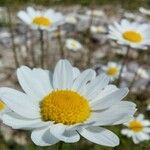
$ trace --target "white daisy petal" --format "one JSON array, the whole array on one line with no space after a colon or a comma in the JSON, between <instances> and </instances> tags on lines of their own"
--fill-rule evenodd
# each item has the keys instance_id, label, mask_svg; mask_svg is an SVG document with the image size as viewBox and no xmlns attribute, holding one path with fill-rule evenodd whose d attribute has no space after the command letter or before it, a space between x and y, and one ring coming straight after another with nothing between
<instances>
[{"instance_id":1,"label":"white daisy petal","mask_svg":"<svg viewBox=\"0 0 150 150\"><path fill-rule=\"evenodd\" d=\"M29 24L31 23L31 19L30 16L27 15L24 11L20 11L17 15L18 17L26 23Z\"/></svg>"},{"instance_id":2,"label":"white daisy petal","mask_svg":"<svg viewBox=\"0 0 150 150\"><path fill-rule=\"evenodd\" d=\"M66 89L70 88L73 82L73 69L70 63L66 60L60 60L57 64L54 71L53 80L53 85L55 89Z\"/></svg>"},{"instance_id":3,"label":"white daisy petal","mask_svg":"<svg viewBox=\"0 0 150 150\"><path fill-rule=\"evenodd\" d=\"M122 101L122 102L117 103L119 104L114 105L108 109L101 112L100 110L100 112L96 111L98 112L93 112L90 119L89 118L89 122L90 120L94 122L95 122L94 126L111 125L114 124L112 125L120 124L124 123L132 119L133 119L133 114L134 114L136 110L135 106L136 107L134 103L126 101Z\"/></svg>"},{"instance_id":4,"label":"white daisy petal","mask_svg":"<svg viewBox=\"0 0 150 150\"><path fill-rule=\"evenodd\" d=\"M143 121L144 119L144 115L143 114L139 114L136 118L138 120Z\"/></svg>"},{"instance_id":5,"label":"white daisy petal","mask_svg":"<svg viewBox=\"0 0 150 150\"><path fill-rule=\"evenodd\" d=\"M132 138L133 138L133 142L136 144L140 143L140 142L136 135L133 135Z\"/></svg>"},{"instance_id":6,"label":"white daisy petal","mask_svg":"<svg viewBox=\"0 0 150 150\"><path fill-rule=\"evenodd\" d=\"M66 126L60 123L56 124L55 126L55 123L52 127L51 125L50 131L53 135L59 139L59 136L64 133L64 132L66 128Z\"/></svg>"},{"instance_id":7,"label":"white daisy petal","mask_svg":"<svg viewBox=\"0 0 150 150\"><path fill-rule=\"evenodd\" d=\"M145 127L148 126L150 126L150 121L148 120L143 120L142 122Z\"/></svg>"},{"instance_id":8,"label":"white daisy petal","mask_svg":"<svg viewBox=\"0 0 150 150\"><path fill-rule=\"evenodd\" d=\"M39 116L39 108L38 104L34 103L30 97L23 93L16 90L15 90L8 88L0 88L0 92L1 98L3 101L8 107L19 115L20 115L26 118L39 118L40 114Z\"/></svg>"},{"instance_id":9,"label":"white daisy petal","mask_svg":"<svg viewBox=\"0 0 150 150\"><path fill-rule=\"evenodd\" d=\"M50 133L50 130L48 126L47 128L43 128L35 130L32 131L31 138L34 143L39 146L50 146L55 144L59 142L59 140Z\"/></svg>"},{"instance_id":10,"label":"white daisy petal","mask_svg":"<svg viewBox=\"0 0 150 150\"><path fill-rule=\"evenodd\" d=\"M128 129L122 129L121 132L122 134L127 136L128 137L132 137L133 133L133 132Z\"/></svg>"},{"instance_id":11,"label":"white daisy petal","mask_svg":"<svg viewBox=\"0 0 150 150\"><path fill-rule=\"evenodd\" d=\"M16 114L11 112L11 113L4 114L2 119L4 124L5 124L12 127L14 129L31 129L43 127L48 125L51 123L46 122L42 122L41 119L30 119L24 118Z\"/></svg>"},{"instance_id":12,"label":"white daisy petal","mask_svg":"<svg viewBox=\"0 0 150 150\"><path fill-rule=\"evenodd\" d=\"M148 134L141 132L137 134L137 139L138 137L139 141L148 140L150 139L150 136Z\"/></svg>"},{"instance_id":13,"label":"white daisy petal","mask_svg":"<svg viewBox=\"0 0 150 150\"><path fill-rule=\"evenodd\" d=\"M73 84L72 89L77 91L81 91L83 88L87 83L88 82L92 80L95 76L96 75L94 70L90 69L88 69L84 71L79 75L81 76L78 76L78 79L77 77Z\"/></svg>"},{"instance_id":14,"label":"white daisy petal","mask_svg":"<svg viewBox=\"0 0 150 150\"><path fill-rule=\"evenodd\" d=\"M88 98L90 100L94 99L97 95L98 93L99 95L100 90L102 90L105 86L106 88L106 86L109 82L109 76L108 78L105 74L101 74L103 75L100 75L93 80L88 84L87 85L86 90L86 94L85 94Z\"/></svg>"},{"instance_id":15,"label":"white daisy petal","mask_svg":"<svg viewBox=\"0 0 150 150\"><path fill-rule=\"evenodd\" d=\"M38 69L40 68L36 69L31 70L33 71L33 75L34 75L36 79L40 81L41 79L41 84L43 87L45 91L45 93L47 93L52 92L50 91L54 89L53 88L51 84L51 81L50 76L51 76L49 71L48 70Z\"/></svg>"},{"instance_id":16,"label":"white daisy petal","mask_svg":"<svg viewBox=\"0 0 150 150\"><path fill-rule=\"evenodd\" d=\"M74 67L73 68L73 79L75 80L80 74L80 70L78 68Z\"/></svg>"},{"instance_id":17,"label":"white daisy petal","mask_svg":"<svg viewBox=\"0 0 150 150\"><path fill-rule=\"evenodd\" d=\"M45 96L52 90L52 86L51 86L49 74L47 70L38 69L34 69L32 70L29 68L25 66L20 67L17 71L17 76L20 84L23 89L27 94L31 96L35 99L39 101L40 100Z\"/></svg>"},{"instance_id":18,"label":"white daisy petal","mask_svg":"<svg viewBox=\"0 0 150 150\"><path fill-rule=\"evenodd\" d=\"M100 91L98 95L97 93L97 96L93 99L93 103L95 101L99 101L97 100L101 99L115 91L119 90L118 89L115 85L110 85L112 84L108 85L107 84L106 88L104 88L101 92Z\"/></svg>"},{"instance_id":19,"label":"white daisy petal","mask_svg":"<svg viewBox=\"0 0 150 150\"><path fill-rule=\"evenodd\" d=\"M65 142L68 143L73 143L79 141L80 137L78 133L74 130L75 131L68 131L70 130L66 131L66 127L64 125L60 124L56 124L56 125L51 126L50 131L54 136L60 140Z\"/></svg>"},{"instance_id":20,"label":"white daisy petal","mask_svg":"<svg viewBox=\"0 0 150 150\"><path fill-rule=\"evenodd\" d=\"M100 101L91 101L91 106L93 110L96 110L105 109L116 103L120 101L127 95L128 91L128 89L126 88L121 88L123 89L119 89L115 91L110 94L109 94L103 98L101 99L98 100Z\"/></svg>"},{"instance_id":21,"label":"white daisy petal","mask_svg":"<svg viewBox=\"0 0 150 150\"><path fill-rule=\"evenodd\" d=\"M27 10L27 12L31 18L35 17L36 16L36 12L32 7L28 7Z\"/></svg>"},{"instance_id":22,"label":"white daisy petal","mask_svg":"<svg viewBox=\"0 0 150 150\"><path fill-rule=\"evenodd\" d=\"M145 127L143 130L143 132L148 133L150 133L150 127Z\"/></svg>"},{"instance_id":23,"label":"white daisy petal","mask_svg":"<svg viewBox=\"0 0 150 150\"><path fill-rule=\"evenodd\" d=\"M89 127L85 129L83 129L80 131L79 132L83 137L94 143L102 145L107 146L113 147L119 145L119 139L115 134L108 130L100 127Z\"/></svg>"}]
</instances>

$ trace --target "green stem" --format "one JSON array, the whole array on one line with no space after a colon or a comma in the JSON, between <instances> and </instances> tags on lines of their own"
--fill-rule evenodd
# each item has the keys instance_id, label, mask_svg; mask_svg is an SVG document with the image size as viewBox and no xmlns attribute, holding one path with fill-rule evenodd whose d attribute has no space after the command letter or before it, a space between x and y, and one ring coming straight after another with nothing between
<instances>
[{"instance_id":1,"label":"green stem","mask_svg":"<svg viewBox=\"0 0 150 150\"><path fill-rule=\"evenodd\" d=\"M88 51L89 49L88 54L87 65L90 66L91 64L91 59L93 55L94 47L93 42L91 42L91 39L92 37L90 29L93 23L93 21L94 17L93 12L95 8L95 0L91 0L91 5L90 3L91 7L90 5L92 13L91 14L88 27L87 32L87 37L88 39L86 41L87 47L88 45Z\"/></svg>"},{"instance_id":2,"label":"green stem","mask_svg":"<svg viewBox=\"0 0 150 150\"><path fill-rule=\"evenodd\" d=\"M126 63L128 59L130 48L128 45L127 49L126 54L123 60L121 68L118 79L118 84L119 86L122 80L122 74Z\"/></svg>"},{"instance_id":3,"label":"green stem","mask_svg":"<svg viewBox=\"0 0 150 150\"><path fill-rule=\"evenodd\" d=\"M28 26L26 26L25 40L26 54L26 58L25 59L26 63L30 64L28 60L30 58L29 53L29 48L28 41L28 37L29 31L28 33L29 29L28 31Z\"/></svg>"},{"instance_id":4,"label":"green stem","mask_svg":"<svg viewBox=\"0 0 150 150\"><path fill-rule=\"evenodd\" d=\"M58 143L57 150L62 150L63 144L63 142L62 141Z\"/></svg>"},{"instance_id":5,"label":"green stem","mask_svg":"<svg viewBox=\"0 0 150 150\"><path fill-rule=\"evenodd\" d=\"M46 64L45 64L47 69L48 67L49 69L49 59L50 61L49 56L49 51L50 47L49 49L50 46L49 41L49 32L47 31L45 35L46 35L46 39L45 50L45 60Z\"/></svg>"},{"instance_id":6,"label":"green stem","mask_svg":"<svg viewBox=\"0 0 150 150\"><path fill-rule=\"evenodd\" d=\"M11 36L12 46L13 53L14 57L15 64L18 69L19 65L19 64L17 56L16 47L14 40L14 35L13 30L12 21L10 9L11 8L7 7L8 16L9 22L9 28Z\"/></svg>"},{"instance_id":7,"label":"green stem","mask_svg":"<svg viewBox=\"0 0 150 150\"><path fill-rule=\"evenodd\" d=\"M63 47L61 33L61 29L59 25L58 30L58 41L60 52L60 56L62 59L65 58L64 48Z\"/></svg>"},{"instance_id":8,"label":"green stem","mask_svg":"<svg viewBox=\"0 0 150 150\"><path fill-rule=\"evenodd\" d=\"M45 56L44 47L44 31L40 29L39 31L40 33L40 39L41 53L41 66L43 69L44 65L44 54Z\"/></svg>"},{"instance_id":9,"label":"green stem","mask_svg":"<svg viewBox=\"0 0 150 150\"><path fill-rule=\"evenodd\" d=\"M117 146L112 149L114 150L119 150L119 147Z\"/></svg>"},{"instance_id":10,"label":"green stem","mask_svg":"<svg viewBox=\"0 0 150 150\"><path fill-rule=\"evenodd\" d=\"M93 8L92 11L91 17L89 22L89 26L87 30L87 32L86 39L87 37L86 43L88 47L88 51L89 49L88 54L87 65L90 66L91 64L91 60L93 53L94 48L93 47L93 43L91 43L91 34L90 29L92 25L93 21Z\"/></svg>"},{"instance_id":11,"label":"green stem","mask_svg":"<svg viewBox=\"0 0 150 150\"><path fill-rule=\"evenodd\" d=\"M136 72L135 71L134 76L129 86L129 90L131 90L138 76L138 73Z\"/></svg>"},{"instance_id":12,"label":"green stem","mask_svg":"<svg viewBox=\"0 0 150 150\"><path fill-rule=\"evenodd\" d=\"M30 47L29 49L30 51L29 53L31 56L33 68L34 67L36 66L36 62L34 49L34 45L35 41L34 43L34 37L31 30L29 29L30 36L29 37L31 41L30 43Z\"/></svg>"}]
</instances>

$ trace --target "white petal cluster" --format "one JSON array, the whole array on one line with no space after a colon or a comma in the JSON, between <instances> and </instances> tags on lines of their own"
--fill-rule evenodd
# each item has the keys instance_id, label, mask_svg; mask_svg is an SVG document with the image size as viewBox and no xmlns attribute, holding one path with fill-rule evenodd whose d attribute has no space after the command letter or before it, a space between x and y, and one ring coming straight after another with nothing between
<instances>
[{"instance_id":1,"label":"white petal cluster","mask_svg":"<svg viewBox=\"0 0 150 150\"><path fill-rule=\"evenodd\" d=\"M52 9L44 10L46 11L35 10L34 8L30 7L29 7L25 10L27 11L20 10L22 11L19 11L17 15L22 21L28 25L33 29L37 30L38 29L52 31L56 30L58 26L63 24L65 21L65 17L60 13L56 12ZM47 24L49 23L45 24L43 23L38 24L34 23L34 19L40 17L46 18L47 21L51 23Z\"/></svg>"},{"instance_id":2,"label":"white petal cluster","mask_svg":"<svg viewBox=\"0 0 150 150\"><path fill-rule=\"evenodd\" d=\"M113 147L119 144L119 138L112 132L105 128L100 126L114 125L121 124L133 119L133 115L136 111L135 104L131 102L121 100L126 96L128 92L128 88L118 88L114 85L109 84L109 78L104 74L97 76L94 70L90 69L80 72L79 69L75 68L66 60L60 60L57 64L54 70L54 73L50 72L50 71L37 68L31 69L25 66L20 67L17 71L17 76L20 84L24 92L22 92L9 88L4 87L0 88L0 94L2 101L14 112L4 114L2 118L4 123L9 126L15 129L24 129L32 131L31 136L32 141L36 144L40 146L47 146L55 144L61 141L68 143L72 143L76 142L80 140L80 135L89 140L95 143L102 145ZM40 113L40 109L39 105L43 98L53 91L58 90L67 90L65 89L75 91L80 95L84 96L87 100L91 109L91 113L88 119L78 124L68 125L61 123L55 123L54 120L43 121Z\"/></svg>"},{"instance_id":3,"label":"white petal cluster","mask_svg":"<svg viewBox=\"0 0 150 150\"><path fill-rule=\"evenodd\" d=\"M129 21L124 19L123 21L122 19L120 23L115 22L114 24L109 26L109 38L116 40L119 44L123 45L127 45L133 48L138 49L147 49L147 45L148 47L150 44L150 28L149 24L141 24L137 22L129 22ZM133 32L129 35L131 36L132 40L129 40L125 38L124 38L123 34L126 32ZM138 37L135 37L135 41L131 41L134 40L134 35L131 35L134 31L135 34L137 34L141 36L141 39L138 41L136 38Z\"/></svg>"},{"instance_id":4,"label":"white petal cluster","mask_svg":"<svg viewBox=\"0 0 150 150\"><path fill-rule=\"evenodd\" d=\"M121 133L124 135L125 135L130 138L132 138L134 143L137 144L141 142L146 140L150 140L150 122L149 120L145 120L144 117L144 115L142 114L140 114L132 120L127 123L123 124L129 128L127 129L122 129ZM133 131L135 130L130 129L130 124L132 121L136 121L140 122L141 126L142 124L142 129L138 131ZM135 128L138 128L138 126L135 126Z\"/></svg>"},{"instance_id":5,"label":"white petal cluster","mask_svg":"<svg viewBox=\"0 0 150 150\"><path fill-rule=\"evenodd\" d=\"M66 43L65 44L66 48L73 51L77 51L81 49L82 47L81 43L78 41L74 39L70 38L68 38L67 40L66 38Z\"/></svg>"},{"instance_id":6,"label":"white petal cluster","mask_svg":"<svg viewBox=\"0 0 150 150\"><path fill-rule=\"evenodd\" d=\"M110 62L106 65L102 66L102 70L108 75L106 76L109 76L111 81L113 81L118 78L120 72L121 66L121 65L115 62Z\"/></svg>"}]
</instances>

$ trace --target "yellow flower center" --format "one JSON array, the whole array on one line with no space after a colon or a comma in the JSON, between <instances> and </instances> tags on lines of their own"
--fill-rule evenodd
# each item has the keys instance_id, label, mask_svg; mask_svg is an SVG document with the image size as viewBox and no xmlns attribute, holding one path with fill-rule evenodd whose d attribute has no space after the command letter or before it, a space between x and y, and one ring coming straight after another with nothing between
<instances>
[{"instance_id":1,"label":"yellow flower center","mask_svg":"<svg viewBox=\"0 0 150 150\"><path fill-rule=\"evenodd\" d=\"M89 118L91 111L88 101L86 98L80 95L76 92L69 90L58 90L52 92L42 100L40 104L42 120L45 121L53 121L56 123L62 123L66 125L71 125L79 123L82 123Z\"/></svg>"},{"instance_id":2,"label":"yellow flower center","mask_svg":"<svg viewBox=\"0 0 150 150\"><path fill-rule=\"evenodd\" d=\"M107 71L107 75L112 76L114 76L118 74L118 68L116 67L109 67Z\"/></svg>"},{"instance_id":3,"label":"yellow flower center","mask_svg":"<svg viewBox=\"0 0 150 150\"><path fill-rule=\"evenodd\" d=\"M123 33L123 38L131 42L135 43L139 43L143 40L143 36L139 33L135 31L127 31Z\"/></svg>"},{"instance_id":4,"label":"yellow flower center","mask_svg":"<svg viewBox=\"0 0 150 150\"><path fill-rule=\"evenodd\" d=\"M77 43L73 41L72 40L71 45L74 49L75 48L77 47Z\"/></svg>"},{"instance_id":5,"label":"yellow flower center","mask_svg":"<svg viewBox=\"0 0 150 150\"><path fill-rule=\"evenodd\" d=\"M5 108L5 104L0 100L0 111L1 111Z\"/></svg>"},{"instance_id":6,"label":"yellow flower center","mask_svg":"<svg viewBox=\"0 0 150 150\"><path fill-rule=\"evenodd\" d=\"M141 122L137 120L134 120L129 123L129 128L135 132L139 132L143 130L143 126Z\"/></svg>"},{"instance_id":7,"label":"yellow flower center","mask_svg":"<svg viewBox=\"0 0 150 150\"><path fill-rule=\"evenodd\" d=\"M48 18L47 17L39 16L40 17L35 17L32 22L34 24L41 26L46 26L47 27L52 25L52 21Z\"/></svg>"}]
</instances>

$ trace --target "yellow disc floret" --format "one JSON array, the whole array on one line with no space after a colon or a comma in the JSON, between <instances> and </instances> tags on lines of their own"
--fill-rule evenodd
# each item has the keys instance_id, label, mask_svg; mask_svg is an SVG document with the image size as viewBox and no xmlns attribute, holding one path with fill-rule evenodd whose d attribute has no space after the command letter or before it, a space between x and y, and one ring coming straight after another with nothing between
<instances>
[{"instance_id":1,"label":"yellow disc floret","mask_svg":"<svg viewBox=\"0 0 150 150\"><path fill-rule=\"evenodd\" d=\"M49 18L41 16L37 16L39 17L35 17L32 22L34 24L41 26L46 26L47 27L52 25L52 22Z\"/></svg>"},{"instance_id":2,"label":"yellow disc floret","mask_svg":"<svg viewBox=\"0 0 150 150\"><path fill-rule=\"evenodd\" d=\"M0 100L0 111L1 111L5 108L5 104Z\"/></svg>"},{"instance_id":3,"label":"yellow disc floret","mask_svg":"<svg viewBox=\"0 0 150 150\"><path fill-rule=\"evenodd\" d=\"M129 128L135 132L139 132L143 130L143 126L141 122L137 120L134 120L129 123Z\"/></svg>"},{"instance_id":4,"label":"yellow disc floret","mask_svg":"<svg viewBox=\"0 0 150 150\"><path fill-rule=\"evenodd\" d=\"M71 45L74 49L75 48L77 47L77 43L73 41L72 40Z\"/></svg>"},{"instance_id":5,"label":"yellow disc floret","mask_svg":"<svg viewBox=\"0 0 150 150\"><path fill-rule=\"evenodd\" d=\"M107 75L112 76L113 76L117 75L119 71L117 67L109 67L107 71Z\"/></svg>"},{"instance_id":6,"label":"yellow disc floret","mask_svg":"<svg viewBox=\"0 0 150 150\"><path fill-rule=\"evenodd\" d=\"M131 42L135 43L139 43L143 40L143 36L139 33L134 31L127 31L123 33L123 38Z\"/></svg>"},{"instance_id":7,"label":"yellow disc floret","mask_svg":"<svg viewBox=\"0 0 150 150\"><path fill-rule=\"evenodd\" d=\"M82 123L89 118L91 110L89 106L88 100L84 97L77 93L77 92L69 90L55 90L57 91L53 91L41 101L40 105L41 111L41 116L43 121L53 121L56 123L62 123L66 125L71 125L79 123Z\"/></svg>"}]
</instances>

